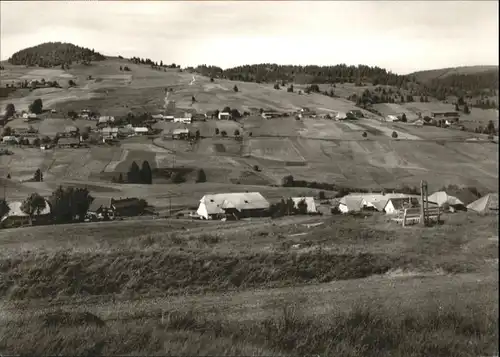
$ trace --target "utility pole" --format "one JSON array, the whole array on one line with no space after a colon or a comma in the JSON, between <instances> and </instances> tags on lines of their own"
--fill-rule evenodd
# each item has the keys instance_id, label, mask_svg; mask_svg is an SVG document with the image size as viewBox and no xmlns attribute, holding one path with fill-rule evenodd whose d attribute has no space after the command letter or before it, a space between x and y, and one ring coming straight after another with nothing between
<instances>
[{"instance_id":1,"label":"utility pole","mask_svg":"<svg viewBox=\"0 0 500 357\"><path fill-rule=\"evenodd\" d=\"M427 224L427 220L426 213L428 209L428 201L427 182L423 180L422 179L420 187L421 191L421 215L420 213L421 219L421 224L424 226L428 225Z\"/></svg>"}]
</instances>

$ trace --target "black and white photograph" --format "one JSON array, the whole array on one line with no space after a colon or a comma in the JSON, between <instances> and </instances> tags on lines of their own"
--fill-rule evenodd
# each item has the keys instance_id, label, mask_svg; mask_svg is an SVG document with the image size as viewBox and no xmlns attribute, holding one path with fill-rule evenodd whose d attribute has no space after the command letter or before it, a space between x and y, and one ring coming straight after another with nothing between
<instances>
[{"instance_id":1,"label":"black and white photograph","mask_svg":"<svg viewBox=\"0 0 500 357\"><path fill-rule=\"evenodd\" d=\"M499 1L238 1L3 1L0 5L0 356L286 356L391 357L499 357L498 192L499 188Z\"/></svg>"}]
</instances>

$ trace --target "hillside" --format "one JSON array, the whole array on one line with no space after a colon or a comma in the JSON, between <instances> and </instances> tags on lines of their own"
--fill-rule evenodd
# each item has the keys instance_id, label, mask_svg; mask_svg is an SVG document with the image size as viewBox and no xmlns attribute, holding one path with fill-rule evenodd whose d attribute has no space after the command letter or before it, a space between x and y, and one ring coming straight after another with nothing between
<instances>
[{"instance_id":1,"label":"hillside","mask_svg":"<svg viewBox=\"0 0 500 357\"><path fill-rule=\"evenodd\" d=\"M410 76L414 76L420 82L428 82L434 79L442 79L448 76L453 75L473 75L480 74L484 72L498 72L498 66L490 65L492 66L488 66L469 66L446 68L439 69L420 71L411 73Z\"/></svg>"},{"instance_id":2,"label":"hillside","mask_svg":"<svg viewBox=\"0 0 500 357\"><path fill-rule=\"evenodd\" d=\"M49 42L21 50L13 54L7 61L11 64L16 65L37 66L47 68L64 65L70 65L74 62L89 63L92 61L100 61L105 60L105 56L93 50L75 45L70 43L52 42Z\"/></svg>"}]
</instances>

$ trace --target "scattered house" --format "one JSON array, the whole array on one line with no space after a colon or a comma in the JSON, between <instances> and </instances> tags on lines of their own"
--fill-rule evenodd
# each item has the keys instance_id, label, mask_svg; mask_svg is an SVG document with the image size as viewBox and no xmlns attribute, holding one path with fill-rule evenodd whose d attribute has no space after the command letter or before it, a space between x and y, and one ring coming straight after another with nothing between
<instances>
[{"instance_id":1,"label":"scattered house","mask_svg":"<svg viewBox=\"0 0 500 357\"><path fill-rule=\"evenodd\" d=\"M194 121L206 121L207 118L205 114L200 113L196 113L194 114L193 114L191 118L193 122Z\"/></svg>"},{"instance_id":2,"label":"scattered house","mask_svg":"<svg viewBox=\"0 0 500 357\"><path fill-rule=\"evenodd\" d=\"M415 197L403 197L401 198L390 198L385 205L384 210L387 214L392 215L397 214L403 210L409 208L413 208L420 207L419 200Z\"/></svg>"},{"instance_id":3,"label":"scattered house","mask_svg":"<svg viewBox=\"0 0 500 357\"><path fill-rule=\"evenodd\" d=\"M27 225L29 224L29 216L21 210L22 205L22 201L14 201L7 203L10 209L8 213L2 218L0 222L0 226L5 227L17 227ZM33 218L33 223L41 223L50 219L51 208L49 203L46 199L46 204L45 208L41 211L39 215L35 215Z\"/></svg>"},{"instance_id":4,"label":"scattered house","mask_svg":"<svg viewBox=\"0 0 500 357\"><path fill-rule=\"evenodd\" d=\"M466 209L465 205L463 201L454 196L449 195L444 191L438 191L429 196L428 195L428 200L434 202L436 202L439 207L441 207L444 205L448 205L452 211L458 210L462 210Z\"/></svg>"},{"instance_id":5,"label":"scattered house","mask_svg":"<svg viewBox=\"0 0 500 357\"><path fill-rule=\"evenodd\" d=\"M219 112L218 117L219 120L231 120L232 118L232 117L231 113L227 112Z\"/></svg>"},{"instance_id":6,"label":"scattered house","mask_svg":"<svg viewBox=\"0 0 500 357\"><path fill-rule=\"evenodd\" d=\"M400 193L352 193L344 197L354 200L356 203L358 199L361 200L360 204L362 209L372 210L376 210L380 212L384 212L384 208L390 199L405 199L414 198L418 199L418 195L411 195Z\"/></svg>"},{"instance_id":7,"label":"scattered house","mask_svg":"<svg viewBox=\"0 0 500 357\"><path fill-rule=\"evenodd\" d=\"M113 214L111 207L110 199L104 198L94 198L94 199L90 205L88 210L87 212L88 214L97 218L104 218L104 216L112 216Z\"/></svg>"},{"instance_id":8,"label":"scattered house","mask_svg":"<svg viewBox=\"0 0 500 357\"><path fill-rule=\"evenodd\" d=\"M143 214L146 207L145 201L138 198L132 198L118 199L116 200L112 198L110 202L110 207L116 215L123 216L135 216Z\"/></svg>"},{"instance_id":9,"label":"scattered house","mask_svg":"<svg viewBox=\"0 0 500 357\"><path fill-rule=\"evenodd\" d=\"M133 127L129 124L128 125L118 128L117 136L122 138L131 136L135 135L135 132Z\"/></svg>"},{"instance_id":10,"label":"scattered house","mask_svg":"<svg viewBox=\"0 0 500 357\"><path fill-rule=\"evenodd\" d=\"M104 124L113 123L115 120L116 119L112 116L101 116L100 118L99 116L98 123L100 124Z\"/></svg>"},{"instance_id":11,"label":"scattered house","mask_svg":"<svg viewBox=\"0 0 500 357\"><path fill-rule=\"evenodd\" d=\"M303 200L304 200L307 206L307 213L318 213L314 198L315 197L292 197L291 199L293 200L295 209L298 209L298 204Z\"/></svg>"},{"instance_id":12,"label":"scattered house","mask_svg":"<svg viewBox=\"0 0 500 357\"><path fill-rule=\"evenodd\" d=\"M216 116L216 111L214 110L210 110L208 111L207 111L205 115L206 115L207 118L215 118Z\"/></svg>"},{"instance_id":13,"label":"scattered house","mask_svg":"<svg viewBox=\"0 0 500 357\"><path fill-rule=\"evenodd\" d=\"M395 122L400 121L400 117L396 115L394 115L390 114L392 115L387 115L386 117L386 121L389 122Z\"/></svg>"},{"instance_id":14,"label":"scattered house","mask_svg":"<svg viewBox=\"0 0 500 357\"><path fill-rule=\"evenodd\" d=\"M363 206L363 198L358 196L351 196L347 195L347 196L342 197L339 202L338 208L341 213L343 213L358 212L362 210Z\"/></svg>"},{"instance_id":15,"label":"scattered house","mask_svg":"<svg viewBox=\"0 0 500 357\"><path fill-rule=\"evenodd\" d=\"M115 127L105 127L101 129L101 134L104 140L105 139L114 139L118 137L118 135L119 129Z\"/></svg>"},{"instance_id":16,"label":"scattered house","mask_svg":"<svg viewBox=\"0 0 500 357\"><path fill-rule=\"evenodd\" d=\"M280 117L283 115L277 111L273 110L265 110L267 111L263 111L261 115L263 119L268 119Z\"/></svg>"},{"instance_id":17,"label":"scattered house","mask_svg":"<svg viewBox=\"0 0 500 357\"><path fill-rule=\"evenodd\" d=\"M79 130L76 126L66 126L65 129L65 134L69 135L74 136L78 134Z\"/></svg>"},{"instance_id":18,"label":"scattered house","mask_svg":"<svg viewBox=\"0 0 500 357\"><path fill-rule=\"evenodd\" d=\"M498 193L490 193L467 205L467 209L475 212L483 214L492 213L498 214Z\"/></svg>"},{"instance_id":19,"label":"scattered house","mask_svg":"<svg viewBox=\"0 0 500 357\"><path fill-rule=\"evenodd\" d=\"M176 117L178 118L174 118L173 121L175 123L191 124L191 118L189 117L190 118L184 117Z\"/></svg>"},{"instance_id":20,"label":"scattered house","mask_svg":"<svg viewBox=\"0 0 500 357\"><path fill-rule=\"evenodd\" d=\"M347 114L344 112L337 112L335 116L335 119L338 120L346 120L347 118Z\"/></svg>"},{"instance_id":21,"label":"scattered house","mask_svg":"<svg viewBox=\"0 0 500 357\"><path fill-rule=\"evenodd\" d=\"M357 109L353 109L355 110L350 110L347 114L352 116L356 118L364 118L364 115L362 111Z\"/></svg>"},{"instance_id":22,"label":"scattered house","mask_svg":"<svg viewBox=\"0 0 500 357\"><path fill-rule=\"evenodd\" d=\"M437 121L443 119L444 119L447 125L451 125L459 122L460 116L461 115L457 112L453 111L453 112L442 111L440 112L431 112L431 118Z\"/></svg>"},{"instance_id":23,"label":"scattered house","mask_svg":"<svg viewBox=\"0 0 500 357\"><path fill-rule=\"evenodd\" d=\"M19 143L19 139L17 137L13 136L3 136L2 138L2 142L8 144L17 144Z\"/></svg>"},{"instance_id":24,"label":"scattered house","mask_svg":"<svg viewBox=\"0 0 500 357\"><path fill-rule=\"evenodd\" d=\"M13 128L12 129L13 135L18 136L26 136L32 132L29 127L15 127Z\"/></svg>"},{"instance_id":25,"label":"scattered house","mask_svg":"<svg viewBox=\"0 0 500 357\"><path fill-rule=\"evenodd\" d=\"M306 113L310 112L310 108L306 107L303 107L299 109L299 112L302 113Z\"/></svg>"},{"instance_id":26,"label":"scattered house","mask_svg":"<svg viewBox=\"0 0 500 357\"><path fill-rule=\"evenodd\" d=\"M135 134L142 135L148 134L149 130L147 127L134 127L133 129Z\"/></svg>"},{"instance_id":27,"label":"scattered house","mask_svg":"<svg viewBox=\"0 0 500 357\"><path fill-rule=\"evenodd\" d=\"M75 148L80 146L80 142L79 138L75 138L67 137L69 138L62 137L64 138L60 138L57 143L57 146L61 148Z\"/></svg>"},{"instance_id":28,"label":"scattered house","mask_svg":"<svg viewBox=\"0 0 500 357\"><path fill-rule=\"evenodd\" d=\"M175 139L185 139L189 138L190 134L190 130L186 128L177 128L179 129L174 129L172 133L172 138Z\"/></svg>"},{"instance_id":29,"label":"scattered house","mask_svg":"<svg viewBox=\"0 0 500 357\"><path fill-rule=\"evenodd\" d=\"M257 217L266 215L270 206L269 202L258 192L247 192L245 193L236 193L210 194L202 197L197 213L199 215L205 219L212 219L222 217L231 216L236 218L251 217Z\"/></svg>"},{"instance_id":30,"label":"scattered house","mask_svg":"<svg viewBox=\"0 0 500 357\"><path fill-rule=\"evenodd\" d=\"M164 115L162 114L155 114L151 116L153 118L151 119L160 120L164 120Z\"/></svg>"},{"instance_id":31,"label":"scattered house","mask_svg":"<svg viewBox=\"0 0 500 357\"><path fill-rule=\"evenodd\" d=\"M37 118L37 114L31 113L24 113L22 116L22 118L26 121L32 120L36 120Z\"/></svg>"},{"instance_id":32,"label":"scattered house","mask_svg":"<svg viewBox=\"0 0 500 357\"><path fill-rule=\"evenodd\" d=\"M163 120L166 121L173 122L174 120L174 116L172 115L167 115L163 117Z\"/></svg>"}]
</instances>

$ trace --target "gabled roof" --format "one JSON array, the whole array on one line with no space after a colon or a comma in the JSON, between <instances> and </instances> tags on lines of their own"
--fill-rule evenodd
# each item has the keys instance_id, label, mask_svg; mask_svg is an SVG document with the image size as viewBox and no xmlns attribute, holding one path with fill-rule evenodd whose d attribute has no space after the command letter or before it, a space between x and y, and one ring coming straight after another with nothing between
<instances>
[{"instance_id":1,"label":"gabled roof","mask_svg":"<svg viewBox=\"0 0 500 357\"><path fill-rule=\"evenodd\" d=\"M112 206L116 209L131 207L140 205L140 199L136 198L127 198L123 199L115 200L111 201L111 206Z\"/></svg>"},{"instance_id":2,"label":"gabled roof","mask_svg":"<svg viewBox=\"0 0 500 357\"><path fill-rule=\"evenodd\" d=\"M8 213L3 217L2 216L2 221L6 219L8 218L6 217L27 217L28 215L22 211L21 206L22 208L22 202L20 201L11 201L13 202L8 202L8 205L10 209ZM49 202L45 199L46 204L45 208L40 212L40 215L44 215L52 213L51 212L51 210Z\"/></svg>"},{"instance_id":3,"label":"gabled roof","mask_svg":"<svg viewBox=\"0 0 500 357\"><path fill-rule=\"evenodd\" d=\"M185 128L176 128L178 129L174 129L172 133L173 135L188 134L190 132L189 129Z\"/></svg>"},{"instance_id":4,"label":"gabled roof","mask_svg":"<svg viewBox=\"0 0 500 357\"><path fill-rule=\"evenodd\" d=\"M468 205L467 204L467 209L470 210L481 213L489 210L493 210L498 211L498 193L490 193L473 202Z\"/></svg>"},{"instance_id":5,"label":"gabled roof","mask_svg":"<svg viewBox=\"0 0 500 357\"><path fill-rule=\"evenodd\" d=\"M94 198L89 207L89 211L91 212L95 212L96 211L100 208L109 207L110 205L110 199L108 198Z\"/></svg>"},{"instance_id":6,"label":"gabled roof","mask_svg":"<svg viewBox=\"0 0 500 357\"><path fill-rule=\"evenodd\" d=\"M318 212L317 211L315 202L314 197L292 197L291 199L293 200L294 204L295 207L298 208L298 204L303 200L304 200L307 206L307 212L312 213Z\"/></svg>"},{"instance_id":7,"label":"gabled roof","mask_svg":"<svg viewBox=\"0 0 500 357\"><path fill-rule=\"evenodd\" d=\"M460 205L465 206L464 202L457 198L457 197L449 195L444 191L438 191L429 196L428 199L430 201L435 202L440 206L441 206L446 203L452 206L456 206Z\"/></svg>"},{"instance_id":8,"label":"gabled roof","mask_svg":"<svg viewBox=\"0 0 500 357\"><path fill-rule=\"evenodd\" d=\"M117 133L118 132L118 128L114 127L113 128L111 127L105 127L101 129L101 133L102 132Z\"/></svg>"},{"instance_id":9,"label":"gabled roof","mask_svg":"<svg viewBox=\"0 0 500 357\"><path fill-rule=\"evenodd\" d=\"M362 209L363 199L362 197L352 196L345 196L340 199L339 205L343 205L347 207L348 211L359 211Z\"/></svg>"},{"instance_id":10,"label":"gabled roof","mask_svg":"<svg viewBox=\"0 0 500 357\"><path fill-rule=\"evenodd\" d=\"M205 195L200 201L200 203L205 205L208 214L217 214L224 213L224 209L233 208L239 210L237 211L256 209L268 209L270 205L268 201L258 192L247 192L245 193L231 193L213 194Z\"/></svg>"},{"instance_id":11,"label":"gabled roof","mask_svg":"<svg viewBox=\"0 0 500 357\"><path fill-rule=\"evenodd\" d=\"M387 201L385 208L389 202L391 202L394 208L397 209L402 209L407 208L410 206L415 207L419 207L419 200L415 197L407 197L405 198L392 198Z\"/></svg>"},{"instance_id":12,"label":"gabled roof","mask_svg":"<svg viewBox=\"0 0 500 357\"><path fill-rule=\"evenodd\" d=\"M78 131L78 128L75 126L66 126L65 129L66 132L74 132Z\"/></svg>"}]
</instances>

